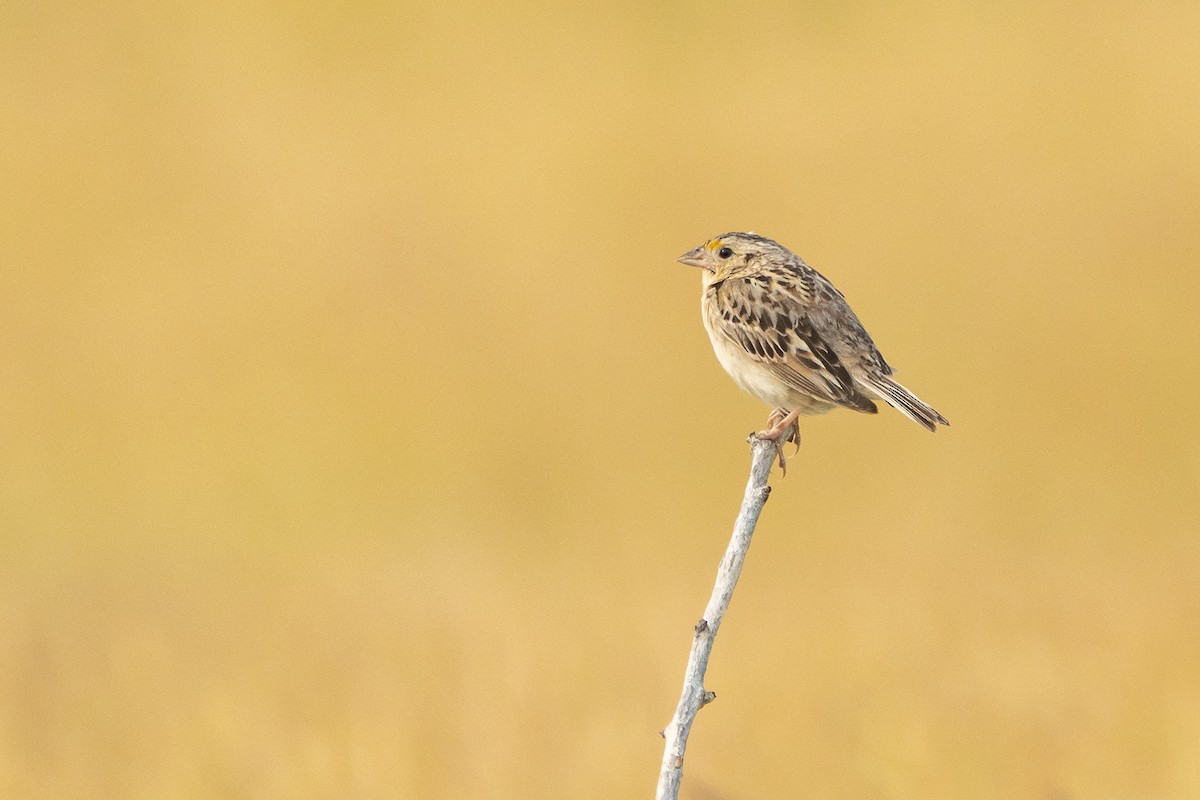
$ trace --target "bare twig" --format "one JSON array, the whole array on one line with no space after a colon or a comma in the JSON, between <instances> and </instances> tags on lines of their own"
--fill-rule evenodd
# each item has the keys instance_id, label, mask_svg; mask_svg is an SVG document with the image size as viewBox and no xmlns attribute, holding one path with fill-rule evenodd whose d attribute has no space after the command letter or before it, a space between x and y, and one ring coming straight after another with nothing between
<instances>
[{"instance_id":1,"label":"bare twig","mask_svg":"<svg viewBox=\"0 0 1200 800\"><path fill-rule=\"evenodd\" d=\"M773 463L780 453L779 444L750 436L752 461L750 476L728 548L719 566L715 585L703 617L696 625L684 680L682 695L672 720L662 733L666 741L656 796L657 800L677 800L680 786L685 749L692 725L699 709L715 698L715 694L704 689L703 682L714 640L735 588L758 518L770 492L767 482Z\"/></svg>"}]
</instances>

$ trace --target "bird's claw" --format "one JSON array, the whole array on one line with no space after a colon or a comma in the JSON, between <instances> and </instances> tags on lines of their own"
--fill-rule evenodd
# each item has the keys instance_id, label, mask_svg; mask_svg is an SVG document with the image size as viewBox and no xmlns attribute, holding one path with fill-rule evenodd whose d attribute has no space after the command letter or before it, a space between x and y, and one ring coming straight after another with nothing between
<instances>
[{"instance_id":1,"label":"bird's claw","mask_svg":"<svg viewBox=\"0 0 1200 800\"><path fill-rule=\"evenodd\" d=\"M781 423L785 423L790 415L782 409L774 409L768 419L768 429L752 434L752 438L771 442L776 446L777 454L782 476L786 478L787 460L783 449L787 443L794 443L798 454L801 439L797 420L793 418L785 427L781 427Z\"/></svg>"}]
</instances>

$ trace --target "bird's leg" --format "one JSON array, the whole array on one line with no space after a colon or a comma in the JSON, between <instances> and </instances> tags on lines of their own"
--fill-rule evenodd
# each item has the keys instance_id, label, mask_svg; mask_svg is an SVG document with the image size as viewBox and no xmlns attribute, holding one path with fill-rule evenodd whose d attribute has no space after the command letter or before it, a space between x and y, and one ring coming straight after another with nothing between
<instances>
[{"instance_id":1,"label":"bird's leg","mask_svg":"<svg viewBox=\"0 0 1200 800\"><path fill-rule=\"evenodd\" d=\"M799 408L788 413L783 408L775 408L768 417L768 429L756 433L755 437L759 439L778 442L782 436L784 442L794 442L799 444L799 434L797 421L800 412Z\"/></svg>"},{"instance_id":2,"label":"bird's leg","mask_svg":"<svg viewBox=\"0 0 1200 800\"><path fill-rule=\"evenodd\" d=\"M778 456L782 474L786 478L786 460L783 447L787 442L794 442L798 452L800 441L800 436L798 424L799 408L789 412L781 408L775 408L768 417L768 429L754 433L755 438L774 442L778 448Z\"/></svg>"}]
</instances>

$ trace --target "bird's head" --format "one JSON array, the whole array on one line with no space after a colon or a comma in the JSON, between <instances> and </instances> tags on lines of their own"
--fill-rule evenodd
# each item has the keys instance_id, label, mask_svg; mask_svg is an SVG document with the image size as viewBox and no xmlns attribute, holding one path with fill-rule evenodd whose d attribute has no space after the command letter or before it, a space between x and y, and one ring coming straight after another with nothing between
<instances>
[{"instance_id":1,"label":"bird's head","mask_svg":"<svg viewBox=\"0 0 1200 800\"><path fill-rule=\"evenodd\" d=\"M677 262L703 269L706 284L741 276L755 274L766 266L773 254L786 252L776 242L753 233L741 232L731 232L713 238L678 258Z\"/></svg>"}]
</instances>

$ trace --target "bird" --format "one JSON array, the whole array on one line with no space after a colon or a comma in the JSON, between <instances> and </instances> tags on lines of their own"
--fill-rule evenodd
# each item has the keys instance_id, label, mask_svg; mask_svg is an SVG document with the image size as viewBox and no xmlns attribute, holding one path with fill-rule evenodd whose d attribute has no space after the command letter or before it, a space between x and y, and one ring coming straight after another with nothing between
<instances>
[{"instance_id":1,"label":"bird","mask_svg":"<svg viewBox=\"0 0 1200 800\"><path fill-rule=\"evenodd\" d=\"M710 239L679 257L677 262L702 269L702 319L719 362L741 389L772 407L767 428L752 436L779 444L780 466L787 475L782 445L786 442L800 443L798 419L801 415L818 415L843 406L870 415L878 412L875 400L882 400L931 432L949 421L893 378L893 371L842 294L829 280L777 241L749 232L730 232Z\"/></svg>"}]
</instances>

